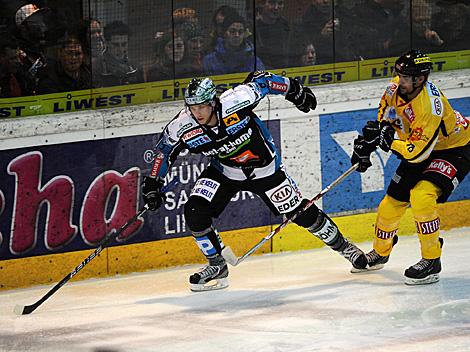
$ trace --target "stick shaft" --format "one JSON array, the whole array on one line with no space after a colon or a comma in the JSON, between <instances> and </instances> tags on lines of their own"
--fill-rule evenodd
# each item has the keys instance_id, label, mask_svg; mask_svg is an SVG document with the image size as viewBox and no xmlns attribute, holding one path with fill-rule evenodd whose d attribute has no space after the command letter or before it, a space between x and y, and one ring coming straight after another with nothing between
<instances>
[{"instance_id":1,"label":"stick shaft","mask_svg":"<svg viewBox=\"0 0 470 352\"><path fill-rule=\"evenodd\" d=\"M39 307L39 306L49 298L72 278L88 264L92 260L99 255L99 254L112 240L116 238L122 233L140 217L149 209L145 206L134 216L125 223L117 232L113 231L106 235L97 248L86 258L76 267L42 297L38 301L31 305L24 306L23 310L21 313L22 315L29 314Z\"/></svg>"},{"instance_id":2,"label":"stick shaft","mask_svg":"<svg viewBox=\"0 0 470 352\"><path fill-rule=\"evenodd\" d=\"M282 229L293 221L302 213L311 206L314 202L318 200L331 190L333 188L340 183L353 172L358 168L358 164L354 164L347 170L330 184L321 191L314 197L310 200L306 204L301 210L297 212L291 217L287 219L272 231L259 242L240 257L236 261L235 265L237 265L244 260L263 245L266 242L282 230Z\"/></svg>"}]
</instances>

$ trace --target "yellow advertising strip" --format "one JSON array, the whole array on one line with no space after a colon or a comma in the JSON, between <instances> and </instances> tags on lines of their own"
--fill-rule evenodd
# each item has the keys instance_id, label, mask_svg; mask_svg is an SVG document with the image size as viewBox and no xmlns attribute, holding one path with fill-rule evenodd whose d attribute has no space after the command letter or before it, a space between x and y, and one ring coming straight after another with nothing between
<instances>
[{"instance_id":1,"label":"yellow advertising strip","mask_svg":"<svg viewBox=\"0 0 470 352\"><path fill-rule=\"evenodd\" d=\"M103 88L51 94L18 98L6 98L0 99L0 118L24 117L37 115L119 107L141 104L181 100L190 78L185 79L172 80ZM273 73L296 78L305 85L309 86L377 78L392 77L393 67L396 57L321 65L272 70ZM466 68L470 68L470 50L438 53L429 55L433 61L435 71L441 71ZM237 73L213 77L219 93L235 86L246 78L247 73Z\"/></svg>"},{"instance_id":2,"label":"yellow advertising strip","mask_svg":"<svg viewBox=\"0 0 470 352\"><path fill-rule=\"evenodd\" d=\"M80 271L72 280L81 280L91 278L102 277L176 266L192 263L204 263L205 259L200 252L191 237L184 237L175 239L120 246L106 249L97 257ZM56 254L10 260L0 261L0 290L4 290L39 285L54 285L71 271L89 255L92 250L87 250L61 254ZM276 253L288 251L306 250L323 246L322 242L303 229L294 224L288 226L258 250L255 255L266 253ZM367 213L333 218L340 229L348 238L357 243L372 240L376 213ZM237 230L222 233L223 242L232 248L236 255L240 256L253 246L262 238L272 231L273 227L269 226ZM440 204L441 228L445 230L466 226L470 226L470 200L465 200ZM415 230L414 222L409 208L401 222L399 235L415 235Z\"/></svg>"}]
</instances>

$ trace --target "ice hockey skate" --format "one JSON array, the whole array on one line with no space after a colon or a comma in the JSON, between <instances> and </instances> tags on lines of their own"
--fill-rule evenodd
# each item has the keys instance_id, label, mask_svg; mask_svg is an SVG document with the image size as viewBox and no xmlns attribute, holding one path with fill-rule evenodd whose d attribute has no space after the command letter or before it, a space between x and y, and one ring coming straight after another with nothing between
<instances>
[{"instance_id":1,"label":"ice hockey skate","mask_svg":"<svg viewBox=\"0 0 470 352\"><path fill-rule=\"evenodd\" d=\"M350 261L353 267L352 266L351 272L353 269L357 270L361 270L367 266L367 261L364 252L355 245L344 238L344 242L341 246L337 251L345 258Z\"/></svg>"},{"instance_id":2,"label":"ice hockey skate","mask_svg":"<svg viewBox=\"0 0 470 352\"><path fill-rule=\"evenodd\" d=\"M428 259L423 258L418 262L404 271L405 279L404 283L408 285L418 285L429 284L440 281L439 274L441 270L441 263L440 258ZM443 238L439 238L439 242L442 248L443 244Z\"/></svg>"},{"instance_id":3,"label":"ice hockey skate","mask_svg":"<svg viewBox=\"0 0 470 352\"><path fill-rule=\"evenodd\" d=\"M223 289L229 286L228 277L228 268L226 263L223 257L218 255L214 258L209 258L209 264L207 265L198 272L190 276L189 280L190 286L191 291L196 292L215 290Z\"/></svg>"},{"instance_id":4,"label":"ice hockey skate","mask_svg":"<svg viewBox=\"0 0 470 352\"><path fill-rule=\"evenodd\" d=\"M357 268L353 267L351 270L352 273L364 272L377 270L382 269L389 259L389 256L382 256L377 253L373 248L372 250L365 254L367 261L367 266L364 268ZM398 236L394 236L393 239L392 248L398 241Z\"/></svg>"},{"instance_id":5,"label":"ice hockey skate","mask_svg":"<svg viewBox=\"0 0 470 352\"><path fill-rule=\"evenodd\" d=\"M430 284L439 281L439 274L441 270L441 263L440 258L432 259L426 259L422 258L419 262L405 270L405 284L410 285L417 285Z\"/></svg>"}]
</instances>

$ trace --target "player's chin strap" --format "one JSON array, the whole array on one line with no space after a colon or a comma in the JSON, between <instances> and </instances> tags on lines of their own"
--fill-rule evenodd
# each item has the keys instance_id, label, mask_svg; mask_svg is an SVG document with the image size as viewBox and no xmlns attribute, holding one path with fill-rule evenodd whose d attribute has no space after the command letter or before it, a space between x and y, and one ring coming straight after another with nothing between
<instances>
[{"instance_id":1,"label":"player's chin strap","mask_svg":"<svg viewBox=\"0 0 470 352\"><path fill-rule=\"evenodd\" d=\"M343 181L343 180L357 169L359 165L358 162L352 166L325 188L314 197L306 203L304 207L293 215L293 216L287 219L277 227L254 246L245 253L241 257L237 258L230 247L226 246L222 251L222 255L227 262L233 266L236 266L244 260L258 249L266 242L282 230L282 229L293 221L302 213L312 205L313 203L321 198L334 187Z\"/></svg>"}]
</instances>

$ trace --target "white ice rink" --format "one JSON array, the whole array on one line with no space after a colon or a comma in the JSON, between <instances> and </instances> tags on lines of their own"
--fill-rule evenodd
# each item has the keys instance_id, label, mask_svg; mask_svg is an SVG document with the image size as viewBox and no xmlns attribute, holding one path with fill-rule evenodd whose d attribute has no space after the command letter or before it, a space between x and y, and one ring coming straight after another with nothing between
<instances>
[{"instance_id":1,"label":"white ice rink","mask_svg":"<svg viewBox=\"0 0 470 352\"><path fill-rule=\"evenodd\" d=\"M17 316L12 312L15 304L33 304L54 285L0 292L0 351L124 351L241 352L364 351L437 352L470 351L470 228L442 233L445 240L441 281L432 285L408 287L403 284L403 270L419 260L418 237L401 237L392 254L390 261L383 270L371 273L349 274L349 264L337 254L326 248L309 251L249 258L230 272L230 287L225 290L201 293L190 293L187 284L188 276L200 266L190 266L105 279L68 283L29 316ZM360 243L364 250L370 250L371 243ZM64 268L64 274L73 268Z\"/></svg>"}]
</instances>

